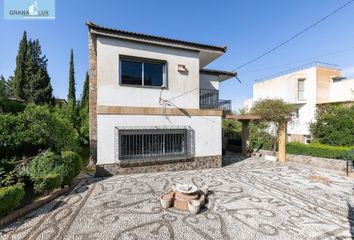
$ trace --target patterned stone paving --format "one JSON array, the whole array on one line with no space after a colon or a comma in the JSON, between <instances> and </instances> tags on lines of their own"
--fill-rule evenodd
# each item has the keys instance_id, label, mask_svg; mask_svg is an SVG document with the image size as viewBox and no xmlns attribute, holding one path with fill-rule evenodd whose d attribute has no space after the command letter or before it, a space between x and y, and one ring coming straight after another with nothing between
<instances>
[{"instance_id":1,"label":"patterned stone paving","mask_svg":"<svg viewBox=\"0 0 354 240\"><path fill-rule=\"evenodd\" d=\"M84 180L68 195L57 199L5 228L0 230L0 239L145 239L279 239L352 239L354 235L354 180L332 172L288 163L282 164L250 158L244 159L237 155L229 154L224 159L226 167L218 169L211 169L198 171L168 172L119 176L109 178ZM209 185L211 192L206 208L199 214L195 216L174 209L162 210L159 206L158 197L169 189L170 183L186 183L193 183L198 186L205 184Z\"/></svg>"}]
</instances>

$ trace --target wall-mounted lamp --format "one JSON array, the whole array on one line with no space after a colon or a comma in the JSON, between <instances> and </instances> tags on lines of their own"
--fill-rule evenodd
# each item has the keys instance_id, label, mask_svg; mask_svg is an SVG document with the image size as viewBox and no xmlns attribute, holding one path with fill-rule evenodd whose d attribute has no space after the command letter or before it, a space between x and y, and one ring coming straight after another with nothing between
<instances>
[{"instance_id":1,"label":"wall-mounted lamp","mask_svg":"<svg viewBox=\"0 0 354 240\"><path fill-rule=\"evenodd\" d=\"M178 71L181 72L187 72L187 70L186 66L182 64L178 64Z\"/></svg>"}]
</instances>

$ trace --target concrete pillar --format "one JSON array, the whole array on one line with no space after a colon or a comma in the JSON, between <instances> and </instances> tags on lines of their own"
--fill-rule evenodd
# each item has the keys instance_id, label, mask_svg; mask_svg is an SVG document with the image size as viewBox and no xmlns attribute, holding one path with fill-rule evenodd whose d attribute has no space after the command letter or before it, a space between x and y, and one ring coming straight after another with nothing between
<instances>
[{"instance_id":1,"label":"concrete pillar","mask_svg":"<svg viewBox=\"0 0 354 240\"><path fill-rule=\"evenodd\" d=\"M286 160L286 144L287 130L286 132L287 127L287 123L285 122L283 123L279 123L278 136L278 161L281 162L285 162Z\"/></svg>"},{"instance_id":2,"label":"concrete pillar","mask_svg":"<svg viewBox=\"0 0 354 240\"><path fill-rule=\"evenodd\" d=\"M247 155L250 143L249 140L249 121L243 120L245 121L241 121L242 125L242 154Z\"/></svg>"}]
</instances>

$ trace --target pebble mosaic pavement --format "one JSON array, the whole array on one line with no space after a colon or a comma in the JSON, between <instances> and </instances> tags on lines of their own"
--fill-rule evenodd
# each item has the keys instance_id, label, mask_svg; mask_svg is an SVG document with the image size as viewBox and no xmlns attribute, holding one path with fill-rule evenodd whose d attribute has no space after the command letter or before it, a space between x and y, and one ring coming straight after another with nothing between
<instances>
[{"instance_id":1,"label":"pebble mosaic pavement","mask_svg":"<svg viewBox=\"0 0 354 240\"><path fill-rule=\"evenodd\" d=\"M244 159L238 155L228 153L224 158L224 168L195 171L167 172L118 176L107 178L83 180L70 194L61 197L0 230L0 239L103 239L194 239L283 239L354 239L354 183L353 179L338 175L333 172L289 163L283 164L250 158ZM206 207L197 215L193 215L173 209L163 210L159 207L158 196L167 191L171 183L186 183L193 183L198 186L208 184L211 193Z\"/></svg>"}]
</instances>

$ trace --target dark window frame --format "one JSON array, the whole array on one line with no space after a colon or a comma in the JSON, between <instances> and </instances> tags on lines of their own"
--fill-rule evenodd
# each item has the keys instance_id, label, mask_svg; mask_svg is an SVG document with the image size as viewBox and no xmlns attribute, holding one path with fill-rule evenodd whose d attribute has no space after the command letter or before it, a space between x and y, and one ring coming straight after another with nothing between
<instances>
[{"instance_id":1,"label":"dark window frame","mask_svg":"<svg viewBox=\"0 0 354 240\"><path fill-rule=\"evenodd\" d=\"M127 87L146 88L161 89L162 86L165 86L167 90L168 88L168 62L165 60L154 59L148 58L137 57L125 55L119 55L119 74L118 72L119 78L119 85L123 87ZM142 80L141 85L132 84L128 84L122 83L122 60L133 61L142 63L142 76L141 75ZM143 63L154 63L163 64L163 68L162 85L160 86L144 85L144 65Z\"/></svg>"}]
</instances>

